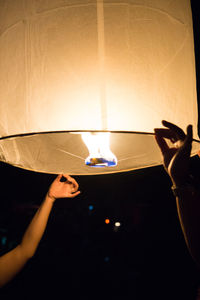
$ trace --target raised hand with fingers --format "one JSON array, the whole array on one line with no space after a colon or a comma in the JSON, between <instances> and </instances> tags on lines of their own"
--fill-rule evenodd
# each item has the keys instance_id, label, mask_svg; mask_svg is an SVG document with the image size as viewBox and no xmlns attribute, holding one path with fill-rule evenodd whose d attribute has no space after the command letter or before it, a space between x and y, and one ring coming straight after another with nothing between
<instances>
[{"instance_id":1,"label":"raised hand with fingers","mask_svg":"<svg viewBox=\"0 0 200 300\"><path fill-rule=\"evenodd\" d=\"M192 125L188 125L187 128L186 133L179 127L167 121L161 121L165 128L155 128L155 137L158 145L162 153L164 166L170 177L173 183L172 190L176 198L177 210L181 226L187 246L191 255L200 268L200 183L197 177L193 174L192 167L190 171L190 158L193 136ZM167 139L172 142L172 147L167 143Z\"/></svg>"},{"instance_id":2,"label":"raised hand with fingers","mask_svg":"<svg viewBox=\"0 0 200 300\"><path fill-rule=\"evenodd\" d=\"M163 162L164 166L170 177L174 185L180 186L180 185L184 184L187 179L189 171L189 160L191 151L193 134L192 129L192 125L187 125L187 133L185 134L183 130L179 127L172 123L166 121L162 121L162 124L167 128L154 128L155 133L155 137L158 145L162 153L163 157ZM170 140L172 143L172 147L169 146L166 139Z\"/></svg>"},{"instance_id":3,"label":"raised hand with fingers","mask_svg":"<svg viewBox=\"0 0 200 300\"><path fill-rule=\"evenodd\" d=\"M78 191L79 186L75 179L70 176L67 174L59 174L55 180L54 180L49 189L48 193L48 197L55 201L55 199L60 198L73 198L80 194L80 191ZM62 181L61 182L61 178L63 178L66 180Z\"/></svg>"}]
</instances>

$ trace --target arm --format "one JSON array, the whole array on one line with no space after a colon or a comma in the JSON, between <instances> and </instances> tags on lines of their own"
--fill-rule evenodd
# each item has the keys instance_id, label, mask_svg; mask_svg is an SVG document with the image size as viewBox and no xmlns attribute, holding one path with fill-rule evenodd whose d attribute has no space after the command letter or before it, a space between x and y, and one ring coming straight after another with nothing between
<instances>
[{"instance_id":1,"label":"arm","mask_svg":"<svg viewBox=\"0 0 200 300\"><path fill-rule=\"evenodd\" d=\"M183 194L176 198L177 209L180 222L186 244L191 255L194 260L199 267L200 267L200 196L199 192L195 191L192 193L189 191L185 191L184 194Z\"/></svg>"},{"instance_id":2,"label":"arm","mask_svg":"<svg viewBox=\"0 0 200 300\"><path fill-rule=\"evenodd\" d=\"M163 161L164 167L171 179L173 185L173 189L177 190L176 196L176 200L178 215L186 243L191 255L197 264L200 266L200 192L195 187L192 182L188 183L190 180L189 167L189 162L191 150L192 138L192 127L190 124L187 128L187 133L186 136L182 129L171 123L163 121L163 125L168 128L155 129L155 138L163 156ZM165 139L171 140L173 146L169 147Z\"/></svg>"},{"instance_id":3,"label":"arm","mask_svg":"<svg viewBox=\"0 0 200 300\"><path fill-rule=\"evenodd\" d=\"M51 210L52 210L53 204L57 198L66 198L64 197L72 198L76 196L81 192L78 189L78 185L76 181L68 175L63 175L67 179L64 183L60 181L62 175L59 175L58 175L51 185L45 198L43 202L37 211L26 231L24 235L20 244L15 248L6 254L0 257L0 287L1 287L11 280L24 266L27 262L34 254L42 237L46 227Z\"/></svg>"}]
</instances>

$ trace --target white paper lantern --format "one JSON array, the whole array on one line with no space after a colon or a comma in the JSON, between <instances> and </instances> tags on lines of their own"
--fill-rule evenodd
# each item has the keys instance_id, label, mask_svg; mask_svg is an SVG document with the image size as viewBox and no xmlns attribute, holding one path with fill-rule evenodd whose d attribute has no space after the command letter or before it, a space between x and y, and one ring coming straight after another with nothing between
<instances>
[{"instance_id":1,"label":"white paper lantern","mask_svg":"<svg viewBox=\"0 0 200 300\"><path fill-rule=\"evenodd\" d=\"M155 127L160 127L162 118L170 121L185 129L190 122L194 128L194 138L197 138L197 105L194 50L191 9L189 0L128 0L124 1L96 0L0 0L0 155L2 161L23 168L40 172L55 173L65 172L74 175L112 173L157 165L161 163L161 156L152 134ZM118 160L117 166L96 168L85 165L85 159L88 155L88 150L82 140L80 131L110 131L110 148ZM193 153L198 149L193 145Z\"/></svg>"}]
</instances>

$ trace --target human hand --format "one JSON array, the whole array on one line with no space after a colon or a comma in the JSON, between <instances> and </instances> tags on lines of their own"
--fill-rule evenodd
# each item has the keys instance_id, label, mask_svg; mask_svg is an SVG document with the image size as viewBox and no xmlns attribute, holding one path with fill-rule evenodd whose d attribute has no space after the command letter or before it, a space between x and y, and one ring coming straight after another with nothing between
<instances>
[{"instance_id":1,"label":"human hand","mask_svg":"<svg viewBox=\"0 0 200 300\"><path fill-rule=\"evenodd\" d=\"M58 198L73 198L80 194L80 191L78 191L79 186L75 179L70 176L66 174L59 174L56 178L52 183L48 191L47 195L54 201ZM62 177L66 177L66 181L60 181Z\"/></svg>"},{"instance_id":2,"label":"human hand","mask_svg":"<svg viewBox=\"0 0 200 300\"><path fill-rule=\"evenodd\" d=\"M158 145L162 153L163 157L163 164L171 179L173 184L177 186L184 184L187 179L188 174L189 170L189 161L191 150L193 133L192 129L192 125L187 125L187 134L185 134L183 130L177 126L171 123L166 121L162 121L162 123L166 128L154 128L155 133L155 137ZM169 147L165 139L169 139L173 143L173 147Z\"/></svg>"}]
</instances>

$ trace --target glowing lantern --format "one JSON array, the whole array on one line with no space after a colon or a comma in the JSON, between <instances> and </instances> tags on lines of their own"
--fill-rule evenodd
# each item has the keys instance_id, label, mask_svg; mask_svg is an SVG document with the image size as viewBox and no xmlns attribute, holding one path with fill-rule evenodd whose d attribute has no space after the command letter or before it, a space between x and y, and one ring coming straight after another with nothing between
<instances>
[{"instance_id":1,"label":"glowing lantern","mask_svg":"<svg viewBox=\"0 0 200 300\"><path fill-rule=\"evenodd\" d=\"M184 128L191 122L194 126L194 138L197 138L197 113L195 67L191 9L189 0L168 1L164 0L128 0L124 1L82 0L5 0L0 2L0 160L19 167L40 172L55 173L65 172L73 175L111 173L161 164L161 156L152 134L154 127L159 127L163 118ZM90 155L84 141L89 131L94 137L110 131L110 150L105 154L100 145L94 150L95 155ZM193 153L197 150L194 143ZM93 168L97 164L102 168Z\"/></svg>"}]
</instances>

